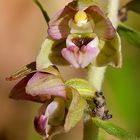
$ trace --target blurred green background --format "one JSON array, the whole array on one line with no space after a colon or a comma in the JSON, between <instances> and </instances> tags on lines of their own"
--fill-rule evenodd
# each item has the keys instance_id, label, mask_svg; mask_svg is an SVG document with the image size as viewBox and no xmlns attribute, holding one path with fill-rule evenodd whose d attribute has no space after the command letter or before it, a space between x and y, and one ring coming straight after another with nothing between
<instances>
[{"instance_id":1,"label":"blurred green background","mask_svg":"<svg viewBox=\"0 0 140 140\"><path fill-rule=\"evenodd\" d=\"M33 121L34 117L37 113L37 110L40 105L39 104L21 101L14 101L9 99L8 95L11 89L17 81L15 82L6 82L5 77L15 71L20 67L34 60L38 52L41 43L46 37L47 26L43 17L38 7L34 4L33 0L0 0L0 67L0 140L41 140L42 138L34 131L33 126ZM140 49L132 46L123 40L122 41L123 62L123 66L121 69L117 69L110 67L107 70L103 87L105 94L109 110L113 114L113 118L111 121L118 125L135 134L140 137L140 94L140 81L139 83L140 75ZM82 140L82 123L79 123L77 127L67 134L60 135L53 138L56 140ZM53 0L47 0L49 1L42 0L46 9L51 17L53 16L55 12L69 2L68 0L61 0L57 2ZM136 14L130 11L128 15L128 20L126 24L140 31L140 15ZM61 71L66 79L72 77L72 75L76 75L79 77L84 77L85 73L81 70L76 70L71 68L67 68L61 67ZM107 134L103 131L101 131L101 140L117 140L117 139ZM103 9L106 7L106 1L100 0L95 0L102 4ZM125 4L126 0L122 0L120 4ZM71 74L66 75L67 70Z\"/></svg>"}]
</instances>

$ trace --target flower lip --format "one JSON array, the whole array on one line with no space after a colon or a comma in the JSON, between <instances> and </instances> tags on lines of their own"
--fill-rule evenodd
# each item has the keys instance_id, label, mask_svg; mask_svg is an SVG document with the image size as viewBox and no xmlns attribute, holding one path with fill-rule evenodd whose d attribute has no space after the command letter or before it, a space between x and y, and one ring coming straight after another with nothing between
<instances>
[{"instance_id":1,"label":"flower lip","mask_svg":"<svg viewBox=\"0 0 140 140\"><path fill-rule=\"evenodd\" d=\"M79 37L75 38L73 38L72 41L77 47L81 48L81 47L86 45L94 39L90 37L77 38Z\"/></svg>"}]
</instances>

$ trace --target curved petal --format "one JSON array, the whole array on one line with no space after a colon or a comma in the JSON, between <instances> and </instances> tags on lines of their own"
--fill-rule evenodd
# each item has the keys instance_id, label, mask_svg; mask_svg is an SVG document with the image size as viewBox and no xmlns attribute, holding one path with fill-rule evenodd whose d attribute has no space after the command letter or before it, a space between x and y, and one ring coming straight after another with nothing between
<instances>
[{"instance_id":1,"label":"curved petal","mask_svg":"<svg viewBox=\"0 0 140 140\"><path fill-rule=\"evenodd\" d=\"M66 6L66 7L58 12L50 21L48 27L48 35L52 38L56 40L58 40L65 39L68 35L70 33L70 29L68 23L69 21L73 16L76 12L76 10L69 6Z\"/></svg>"},{"instance_id":2,"label":"curved petal","mask_svg":"<svg viewBox=\"0 0 140 140\"><path fill-rule=\"evenodd\" d=\"M52 96L60 96L65 98L66 96L65 87L63 82L61 78L59 77L61 76L57 76L43 72L36 72L33 76L28 82L26 88L26 92L31 95L33 96L37 96L36 95L48 97L48 98Z\"/></svg>"},{"instance_id":3,"label":"curved petal","mask_svg":"<svg viewBox=\"0 0 140 140\"><path fill-rule=\"evenodd\" d=\"M114 37L116 33L116 31L111 22L107 16L105 14L99 7L94 5L95 6L92 6L88 7L85 11L88 15L92 17L95 23L95 25L94 32L97 33L97 36L102 37L104 39L110 40L110 39L114 38Z\"/></svg>"},{"instance_id":4,"label":"curved petal","mask_svg":"<svg viewBox=\"0 0 140 140\"><path fill-rule=\"evenodd\" d=\"M41 116L35 117L34 122L34 126L36 131L40 134L44 136L46 136L46 127L48 122L48 118L44 115L39 115Z\"/></svg>"},{"instance_id":5,"label":"curved petal","mask_svg":"<svg viewBox=\"0 0 140 140\"><path fill-rule=\"evenodd\" d=\"M81 49L81 52L79 56L79 63L82 68L85 68L87 66L95 59L99 52L100 51L98 47L98 42L99 42L97 37L94 39L89 43L85 46L84 45Z\"/></svg>"},{"instance_id":6,"label":"curved petal","mask_svg":"<svg viewBox=\"0 0 140 140\"><path fill-rule=\"evenodd\" d=\"M79 48L76 46L72 46L67 48L62 49L62 51L61 52L63 57L71 64L76 68L79 68L80 66L78 63L78 54Z\"/></svg>"},{"instance_id":7,"label":"curved petal","mask_svg":"<svg viewBox=\"0 0 140 140\"><path fill-rule=\"evenodd\" d=\"M82 36L80 36L75 34L73 35L69 35L69 36L66 41L67 47L67 48L62 49L62 56L71 64L75 67L77 68L81 67L84 68L88 65L95 59L99 52L98 44L99 42L98 37L95 37L94 34L90 34Z\"/></svg>"}]
</instances>

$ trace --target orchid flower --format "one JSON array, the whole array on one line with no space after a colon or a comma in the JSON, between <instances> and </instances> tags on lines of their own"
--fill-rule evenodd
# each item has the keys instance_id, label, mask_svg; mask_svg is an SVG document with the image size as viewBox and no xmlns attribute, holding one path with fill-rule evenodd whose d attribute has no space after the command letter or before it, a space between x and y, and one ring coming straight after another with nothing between
<instances>
[{"instance_id":1,"label":"orchid flower","mask_svg":"<svg viewBox=\"0 0 140 140\"><path fill-rule=\"evenodd\" d=\"M6 79L11 81L24 76L24 78L16 84L14 88L12 89L10 94L10 98L18 100L25 100L37 102L42 104L39 110L37 115L34 120L34 125L37 132L45 138L45 140L49 140L55 135L59 133L66 132L68 131L76 125L82 118L83 113L86 105L86 101L80 96L79 92L68 85L64 82L57 67L53 66L50 66L49 68L38 71L35 66L36 64L37 63L33 62L20 69L20 70L10 76L10 77ZM73 112L78 112L79 118L73 123L70 122L74 120ZM74 106L76 105L77 107Z\"/></svg>"},{"instance_id":2,"label":"orchid flower","mask_svg":"<svg viewBox=\"0 0 140 140\"><path fill-rule=\"evenodd\" d=\"M87 67L90 63L94 63L97 66L103 66L110 63L114 65L115 66L120 66L121 64L121 49L120 40L118 35L110 20L109 19L100 7L96 5L91 5L87 7L78 7L78 4L74 1L70 3L61 10L52 18L48 24L48 37L55 41L56 42L61 42L61 45L65 43L64 47L62 47L60 52L63 58L69 62L72 65L77 68L79 68L79 67L83 68ZM113 52L110 54L107 53L111 51ZM58 45L54 47L54 48L58 47ZM117 41L117 45L115 44Z\"/></svg>"}]
</instances>

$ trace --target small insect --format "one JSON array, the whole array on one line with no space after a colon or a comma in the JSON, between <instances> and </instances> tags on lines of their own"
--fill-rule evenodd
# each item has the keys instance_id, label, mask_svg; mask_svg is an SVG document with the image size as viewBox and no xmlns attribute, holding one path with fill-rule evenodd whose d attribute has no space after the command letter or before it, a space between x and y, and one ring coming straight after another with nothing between
<instances>
[{"instance_id":1,"label":"small insect","mask_svg":"<svg viewBox=\"0 0 140 140\"><path fill-rule=\"evenodd\" d=\"M93 112L94 116L96 116L96 117L101 119L104 120L108 120L112 118L112 116L113 115L109 114L109 110L107 108L106 101L105 103L105 98L103 94L103 92L96 92L95 94L95 98L93 99L95 106L92 112Z\"/></svg>"}]
</instances>

